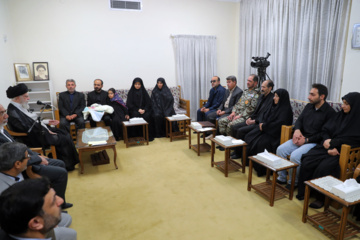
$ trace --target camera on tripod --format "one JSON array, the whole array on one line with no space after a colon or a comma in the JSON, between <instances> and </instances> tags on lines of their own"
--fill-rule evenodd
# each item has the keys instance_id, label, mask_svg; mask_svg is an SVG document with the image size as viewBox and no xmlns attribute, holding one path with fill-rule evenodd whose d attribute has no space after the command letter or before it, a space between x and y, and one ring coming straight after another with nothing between
<instances>
[{"instance_id":1,"label":"camera on tripod","mask_svg":"<svg viewBox=\"0 0 360 240\"><path fill-rule=\"evenodd\" d=\"M252 57L251 67L256 68L257 68L259 79L258 86L260 87L262 83L262 82L266 80L266 76L270 79L266 72L266 68L270 65L270 62L267 60L268 58L271 54L269 53L268 52L266 57Z\"/></svg>"},{"instance_id":2,"label":"camera on tripod","mask_svg":"<svg viewBox=\"0 0 360 240\"><path fill-rule=\"evenodd\" d=\"M252 57L251 67L256 68L267 68L270 64L271 63L267 60L270 55L272 54L269 53L268 52L266 57Z\"/></svg>"}]
</instances>

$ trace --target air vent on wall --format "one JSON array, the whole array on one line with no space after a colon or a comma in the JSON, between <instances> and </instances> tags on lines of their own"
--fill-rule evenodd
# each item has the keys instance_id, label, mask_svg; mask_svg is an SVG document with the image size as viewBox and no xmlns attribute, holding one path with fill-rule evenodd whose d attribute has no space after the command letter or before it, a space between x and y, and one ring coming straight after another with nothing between
<instances>
[{"instance_id":1,"label":"air vent on wall","mask_svg":"<svg viewBox=\"0 0 360 240\"><path fill-rule=\"evenodd\" d=\"M110 8L114 10L135 10L140 11L142 8L142 1L140 0L130 0L126 1L118 0L110 0Z\"/></svg>"}]
</instances>

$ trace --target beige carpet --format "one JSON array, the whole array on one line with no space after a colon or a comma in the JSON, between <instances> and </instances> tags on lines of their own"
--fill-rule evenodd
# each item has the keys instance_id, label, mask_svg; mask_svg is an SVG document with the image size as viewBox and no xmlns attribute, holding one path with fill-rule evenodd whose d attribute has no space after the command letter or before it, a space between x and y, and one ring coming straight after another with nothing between
<instances>
[{"instance_id":1,"label":"beige carpet","mask_svg":"<svg viewBox=\"0 0 360 240\"><path fill-rule=\"evenodd\" d=\"M83 157L85 164L84 174L79 174L79 165L74 172L69 173L69 180L67 194L67 201L73 203L74 207L68 210L74 219L71 227L77 231L79 240L106 239L146 240L165 239L222 239L328 239L324 234L315 228L309 223L304 224L301 220L302 216L303 201L299 201L295 198L291 201L286 198L276 201L274 207L269 207L269 202L254 191L247 191L248 167L245 174L239 172L231 173L227 179L221 171L210 166L210 152L202 153L200 157L192 150L188 149L188 140L176 140L171 143L166 137L153 141L148 145L134 146L126 148L122 140L117 143L117 158L118 170L114 168L112 150L107 151L111 160L110 164L98 166L92 166L89 157L91 153L85 153ZM217 150L214 159L218 161L224 159L224 153ZM265 179L254 176L253 183L261 182ZM310 214L315 212L311 209Z\"/></svg>"}]
</instances>

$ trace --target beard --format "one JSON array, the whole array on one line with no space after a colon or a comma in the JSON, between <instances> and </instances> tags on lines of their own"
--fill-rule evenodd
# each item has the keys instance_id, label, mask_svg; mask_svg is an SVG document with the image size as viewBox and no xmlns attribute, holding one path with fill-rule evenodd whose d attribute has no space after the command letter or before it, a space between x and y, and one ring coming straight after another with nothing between
<instances>
[{"instance_id":1,"label":"beard","mask_svg":"<svg viewBox=\"0 0 360 240\"><path fill-rule=\"evenodd\" d=\"M44 226L42 230L41 229L41 233L45 234L49 232L51 230L56 227L61 220L61 212L59 212L59 216L55 216L45 213L43 217L44 221Z\"/></svg>"},{"instance_id":2,"label":"beard","mask_svg":"<svg viewBox=\"0 0 360 240\"><path fill-rule=\"evenodd\" d=\"M21 103L21 106L26 109L28 110L30 107L28 103L29 102L25 102Z\"/></svg>"}]
</instances>

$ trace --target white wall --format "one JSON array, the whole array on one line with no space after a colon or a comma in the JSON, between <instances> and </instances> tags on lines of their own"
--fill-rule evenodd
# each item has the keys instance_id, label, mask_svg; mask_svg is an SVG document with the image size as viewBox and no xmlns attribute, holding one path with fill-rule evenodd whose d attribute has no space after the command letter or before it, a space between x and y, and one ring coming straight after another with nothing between
<instances>
[{"instance_id":1,"label":"white wall","mask_svg":"<svg viewBox=\"0 0 360 240\"><path fill-rule=\"evenodd\" d=\"M135 77L142 77L146 87L154 86L157 78L161 76L165 78L169 86L176 86L174 54L171 34L217 35L218 53L218 75L223 78L237 72L236 40L238 33L236 29L238 3L209 0L143 0L143 12L109 10L109 0L56 0L9 0L10 17L14 35L13 44L16 51L13 61L29 63L40 61L49 61L50 78L53 82L55 91L65 91L65 79L70 78L77 80L77 90L92 90L92 81L96 78L103 78L105 90L111 87L120 88L130 88L132 81Z\"/></svg>"},{"instance_id":2,"label":"white wall","mask_svg":"<svg viewBox=\"0 0 360 240\"><path fill-rule=\"evenodd\" d=\"M11 46L12 38L11 30L9 20L9 11L8 4L10 0L0 0L0 85L2 90L0 96L0 104L4 105L5 109L9 102L6 96L5 92L8 86L9 86L15 82L15 76L14 74L12 57L13 49Z\"/></svg>"},{"instance_id":3,"label":"white wall","mask_svg":"<svg viewBox=\"0 0 360 240\"><path fill-rule=\"evenodd\" d=\"M356 23L360 23L360 0L353 0L352 3L351 14L349 23L349 27L347 43L346 52L344 71L343 78L343 82L341 92L341 96L343 96L349 92L355 91L360 92L360 77L359 73L360 59L360 50L351 49L351 45L353 25Z\"/></svg>"}]
</instances>

